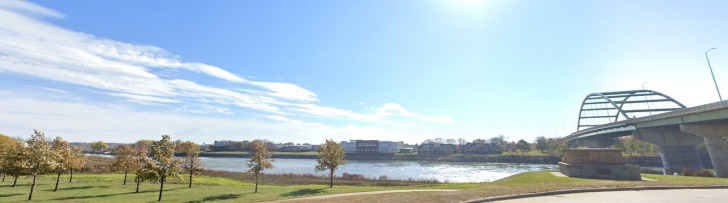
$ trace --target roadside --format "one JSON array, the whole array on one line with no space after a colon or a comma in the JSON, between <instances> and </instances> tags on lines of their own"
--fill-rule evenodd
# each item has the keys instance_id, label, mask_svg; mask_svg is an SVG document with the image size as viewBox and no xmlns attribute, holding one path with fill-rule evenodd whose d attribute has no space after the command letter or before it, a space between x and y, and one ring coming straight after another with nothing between
<instances>
[{"instance_id":1,"label":"roadside","mask_svg":"<svg viewBox=\"0 0 728 203\"><path fill-rule=\"evenodd\" d=\"M516 199L500 201L494 201L500 203L528 203L532 202L547 203L579 202L602 203L609 203L613 202L628 203L655 202L672 203L695 202L728 202L728 189L671 189L667 190L637 190L623 191L601 192L594 192L556 195Z\"/></svg>"},{"instance_id":2,"label":"roadside","mask_svg":"<svg viewBox=\"0 0 728 203\"><path fill-rule=\"evenodd\" d=\"M393 193L401 193L424 192L454 192L459 190L437 189L414 189L410 190L399 190L377 191L367 192L349 193L339 194L325 195L308 197L292 199L283 200L277 201L272 202L310 202L318 200L326 199L331 198L337 198L353 196L364 195L390 194Z\"/></svg>"}]
</instances>

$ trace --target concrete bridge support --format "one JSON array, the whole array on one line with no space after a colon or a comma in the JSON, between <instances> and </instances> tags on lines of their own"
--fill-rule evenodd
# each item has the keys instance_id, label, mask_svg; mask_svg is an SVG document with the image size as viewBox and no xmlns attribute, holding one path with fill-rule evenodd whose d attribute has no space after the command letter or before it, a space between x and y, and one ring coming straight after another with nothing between
<instances>
[{"instance_id":1,"label":"concrete bridge support","mask_svg":"<svg viewBox=\"0 0 728 203\"><path fill-rule=\"evenodd\" d=\"M614 144L615 144L614 139L615 138L583 138L575 140L577 145L585 146L588 148L607 148Z\"/></svg>"},{"instance_id":2,"label":"concrete bridge support","mask_svg":"<svg viewBox=\"0 0 728 203\"><path fill-rule=\"evenodd\" d=\"M684 132L677 126L673 126L670 127L641 128L635 131L633 138L657 145L659 148L660 154L664 169L666 174L680 173L683 168L693 172L702 168L702 163L696 146L704 142L702 137Z\"/></svg>"},{"instance_id":3,"label":"concrete bridge support","mask_svg":"<svg viewBox=\"0 0 728 203\"><path fill-rule=\"evenodd\" d=\"M728 123L721 123L719 124L686 124L680 125L680 129L685 132L698 135L704 138L706 146L715 170L716 176L722 178L728 178L728 146L726 146L726 139L728 136Z\"/></svg>"}]
</instances>

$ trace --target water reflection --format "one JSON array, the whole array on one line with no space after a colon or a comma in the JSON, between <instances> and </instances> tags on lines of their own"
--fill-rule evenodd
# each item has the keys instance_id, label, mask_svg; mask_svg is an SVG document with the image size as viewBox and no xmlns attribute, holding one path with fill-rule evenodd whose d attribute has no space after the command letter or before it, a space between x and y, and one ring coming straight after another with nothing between
<instances>
[{"instance_id":1,"label":"water reflection","mask_svg":"<svg viewBox=\"0 0 728 203\"><path fill-rule=\"evenodd\" d=\"M407 161L384 161L380 160L372 161L367 161L351 160L335 173L340 176L342 173L359 174L369 178L378 178L384 175L391 179L435 179L442 182L462 183L469 182L489 182L504 178L518 173L530 171L555 170L557 165L535 164L480 163L425 162ZM283 173L292 173L303 174L307 173L325 176L328 172L315 172L314 167L317 161L313 159L276 159L273 163L274 168L266 170L266 173L278 174ZM202 159L207 169L242 172L247 170L245 163L246 159L238 158L215 158L203 157Z\"/></svg>"},{"instance_id":2,"label":"water reflection","mask_svg":"<svg viewBox=\"0 0 728 203\"><path fill-rule=\"evenodd\" d=\"M407 161L395 161L373 160L368 161L358 160L351 160L345 165L341 167L336 173L339 177L343 173L356 174L360 174L366 177L375 179L385 175L390 179L426 179L430 180L434 179L443 182L457 183L480 182L490 182L504 178L519 173L531 171L557 170L557 165L539 164L520 164L498 163L464 162L429 162ZM316 159L275 159L273 163L274 168L265 170L265 173L274 174L288 173L303 174L315 174L323 176L328 175L328 172L315 172L314 167L316 163ZM201 157L206 169L226 171L244 172L247 171L246 159L242 158L219 158ZM113 157L109 155L94 155L92 156Z\"/></svg>"}]
</instances>

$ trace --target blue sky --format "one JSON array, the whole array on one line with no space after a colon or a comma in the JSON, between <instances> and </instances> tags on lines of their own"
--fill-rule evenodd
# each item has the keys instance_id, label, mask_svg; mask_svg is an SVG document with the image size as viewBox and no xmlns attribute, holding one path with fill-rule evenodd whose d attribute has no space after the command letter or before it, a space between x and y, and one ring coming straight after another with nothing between
<instances>
[{"instance_id":1,"label":"blue sky","mask_svg":"<svg viewBox=\"0 0 728 203\"><path fill-rule=\"evenodd\" d=\"M415 143L430 138L465 138L469 140L504 135L511 140L524 139L531 141L537 136L559 137L574 131L580 103L587 94L595 92L641 89L644 82L646 88L664 93L689 106L718 101L704 55L707 48L718 47L709 53L718 84L728 90L728 76L728 1L501 1L456 0L450 1L222 1L23 1L7 0L0 4L0 133L27 138L34 128L74 141L132 142L141 139L158 139L161 134L171 134L173 138L207 143L221 139L244 140L263 138L279 142L319 143L326 139L380 139Z\"/></svg>"}]
</instances>

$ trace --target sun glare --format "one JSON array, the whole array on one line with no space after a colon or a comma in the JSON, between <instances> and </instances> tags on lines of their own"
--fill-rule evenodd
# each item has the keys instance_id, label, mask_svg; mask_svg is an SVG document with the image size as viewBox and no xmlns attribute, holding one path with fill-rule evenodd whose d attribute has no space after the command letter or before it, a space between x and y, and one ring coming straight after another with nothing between
<instances>
[{"instance_id":1,"label":"sun glare","mask_svg":"<svg viewBox=\"0 0 728 203\"><path fill-rule=\"evenodd\" d=\"M487 0L451 0L449 1L454 3L452 4L455 4L459 6L481 6L485 5Z\"/></svg>"}]
</instances>

